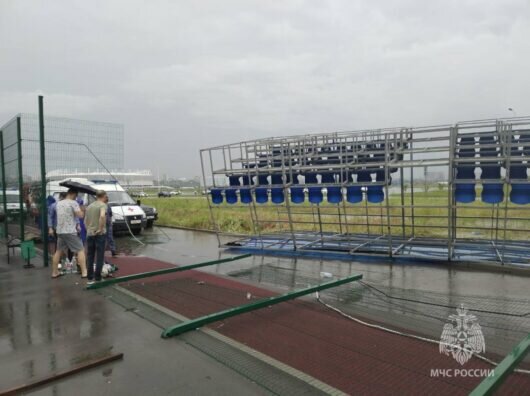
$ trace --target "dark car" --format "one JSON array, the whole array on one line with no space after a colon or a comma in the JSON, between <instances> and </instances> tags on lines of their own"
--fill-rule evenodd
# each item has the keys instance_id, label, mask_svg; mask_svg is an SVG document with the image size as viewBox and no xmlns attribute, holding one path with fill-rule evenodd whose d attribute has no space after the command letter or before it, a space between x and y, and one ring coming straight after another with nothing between
<instances>
[{"instance_id":1,"label":"dark car","mask_svg":"<svg viewBox=\"0 0 530 396\"><path fill-rule=\"evenodd\" d=\"M135 201L137 202L138 207L139 205L146 215L146 223L145 227L147 228L151 228L156 220L158 219L158 213L155 207L153 207L142 204L140 200Z\"/></svg>"},{"instance_id":2,"label":"dark car","mask_svg":"<svg viewBox=\"0 0 530 396\"><path fill-rule=\"evenodd\" d=\"M145 212L147 221L146 224L146 228L151 228L156 220L158 219L158 213L156 209L156 208L141 204L140 203L141 209Z\"/></svg>"},{"instance_id":3,"label":"dark car","mask_svg":"<svg viewBox=\"0 0 530 396\"><path fill-rule=\"evenodd\" d=\"M166 198L171 197L171 196L170 192L166 191L161 191L158 193L158 197L161 198Z\"/></svg>"}]
</instances>

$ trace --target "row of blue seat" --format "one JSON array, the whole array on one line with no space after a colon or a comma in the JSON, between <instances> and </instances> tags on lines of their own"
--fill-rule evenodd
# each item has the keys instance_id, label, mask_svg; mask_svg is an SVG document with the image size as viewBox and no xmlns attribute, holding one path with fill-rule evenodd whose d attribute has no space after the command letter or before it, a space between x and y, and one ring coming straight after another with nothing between
<instances>
[{"instance_id":1,"label":"row of blue seat","mask_svg":"<svg viewBox=\"0 0 530 396\"><path fill-rule=\"evenodd\" d=\"M275 187L283 184L283 177L280 173L270 175L272 185L268 183L268 175L262 174L257 177L258 184L254 186L252 182L253 178L248 175L232 175L228 176L230 188L225 190L220 188L212 189L212 203L219 204L223 202L222 192L224 191L226 202L232 204L237 203L237 190L239 189L241 203L247 204L252 202L250 187L255 187L255 199L257 203L268 203L268 190L271 189L271 201L278 204L285 202L284 191L282 187ZM308 188L308 200L312 203L323 203L323 186L319 186L317 175L321 175L321 183L327 185L327 200L331 203L339 203L343 201L342 186L328 186L336 183L341 179L340 175L330 171L310 172L305 174L305 183L304 187L296 187L300 185L297 176L292 180L291 199L292 203L303 203L305 199L304 188ZM357 183L367 183L367 201L377 203L384 201L383 185L369 186L372 181L372 172L376 172L376 182L385 182L385 171L379 168L375 170L357 170ZM361 202L363 198L361 186L349 186L346 190L346 198L348 202L353 203ZM240 188L242 179L244 188Z\"/></svg>"},{"instance_id":2,"label":"row of blue seat","mask_svg":"<svg viewBox=\"0 0 530 396\"><path fill-rule=\"evenodd\" d=\"M495 204L503 202L505 198L504 195L503 185L495 183L493 184L484 184L481 195L482 201L491 204ZM510 201L513 203L522 205L530 203L530 184L511 184ZM457 184L455 190L455 201L462 203L470 203L476 200L475 184L469 184Z\"/></svg>"},{"instance_id":3,"label":"row of blue seat","mask_svg":"<svg viewBox=\"0 0 530 396\"><path fill-rule=\"evenodd\" d=\"M251 204L253 199L252 193L250 188L232 189L227 189L215 188L211 190L211 196L213 204L221 204L223 201L223 191L224 193L224 198L228 204L234 204L238 202L237 191L239 191L240 201L244 204ZM384 196L383 186L377 185L366 187L366 198L369 203L379 203L384 201ZM363 199L363 192L361 186L348 186L346 189L346 201L350 203L360 203ZM327 201L333 204L337 204L342 202L344 198L342 187L327 187ZM309 203L319 204L323 202L324 196L322 187L307 187ZM295 204L302 204L305 200L305 196L304 187L290 187L290 194L291 202ZM269 188L263 187L256 187L254 195L256 203L261 204L267 203L269 199ZM285 199L284 189L279 187L277 188L270 188L270 198L272 203L279 204L283 203Z\"/></svg>"},{"instance_id":4,"label":"row of blue seat","mask_svg":"<svg viewBox=\"0 0 530 396\"><path fill-rule=\"evenodd\" d=\"M385 141L370 142L351 144L318 148L314 148L310 146L306 148L283 149L279 147L273 147L269 153L263 152L257 155L256 163L251 162L243 164L244 168L282 167L282 161L281 157L283 151L283 162L285 166L300 164L309 165L331 165L352 162L356 160L361 163L374 162L380 162L384 161ZM390 154L394 159L403 160L403 154L396 154L394 144L390 142ZM396 146L401 149L402 145L399 141ZM408 144L404 142L403 147L408 149ZM396 172L398 168L393 168L391 172Z\"/></svg>"},{"instance_id":5,"label":"row of blue seat","mask_svg":"<svg viewBox=\"0 0 530 396\"><path fill-rule=\"evenodd\" d=\"M511 150L512 158L509 169L510 173L510 179L527 179L527 165L513 159L526 153L517 146L522 141L514 140L514 145ZM484 183L481 195L482 202L494 204L504 202L504 196L503 183ZM526 204L530 203L530 185L518 183L511 183L510 201L517 204ZM462 203L470 203L476 200L475 183L455 184L455 201ZM482 170L481 179L489 181L501 179L501 173L502 161L496 162L488 162L484 161L478 163ZM475 148L470 147L476 143L474 137L462 137L460 140L460 148L457 153L459 158L475 158ZM455 179L459 180L474 180L476 164L471 163L457 166ZM482 147L479 152L480 157L496 157L500 155L500 151L495 147ZM493 136L483 136L479 138L480 144L487 145L493 145L496 141ZM524 143L528 142L525 136Z\"/></svg>"}]
</instances>

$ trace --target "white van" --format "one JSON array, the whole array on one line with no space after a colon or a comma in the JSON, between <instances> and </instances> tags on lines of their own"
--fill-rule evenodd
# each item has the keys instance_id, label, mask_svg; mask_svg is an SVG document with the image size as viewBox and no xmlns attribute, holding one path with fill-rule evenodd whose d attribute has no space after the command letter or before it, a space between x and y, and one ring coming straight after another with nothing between
<instances>
[{"instance_id":1,"label":"white van","mask_svg":"<svg viewBox=\"0 0 530 396\"><path fill-rule=\"evenodd\" d=\"M83 178L71 178L67 180L75 181L79 183L87 185L97 190L102 190L106 192L109 198L109 205L112 210L112 214L113 232L119 232L128 231L129 227L133 233L138 234L146 227L147 218L145 213L142 209L116 181L95 180L91 181ZM48 195L52 195L56 200L61 191L67 191L67 189L59 185L62 181L52 181L47 184ZM94 197L87 194L79 194L85 204L88 205L94 201Z\"/></svg>"},{"instance_id":2,"label":"white van","mask_svg":"<svg viewBox=\"0 0 530 396\"><path fill-rule=\"evenodd\" d=\"M6 196L6 202L7 212L11 214L16 214L21 211L20 198L20 194L18 190L7 190L7 188L5 192ZM3 195L0 189L0 212L4 213L3 212L4 208L3 201ZM26 212L26 207L23 203L22 210Z\"/></svg>"}]
</instances>

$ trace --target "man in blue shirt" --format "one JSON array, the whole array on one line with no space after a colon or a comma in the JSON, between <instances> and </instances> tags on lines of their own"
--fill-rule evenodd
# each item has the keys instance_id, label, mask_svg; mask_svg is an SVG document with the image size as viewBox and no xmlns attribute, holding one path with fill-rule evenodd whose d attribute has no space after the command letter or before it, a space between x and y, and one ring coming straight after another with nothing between
<instances>
[{"instance_id":1,"label":"man in blue shirt","mask_svg":"<svg viewBox=\"0 0 530 396\"><path fill-rule=\"evenodd\" d=\"M56 209L57 201L53 200L55 201L49 205L48 208L48 223L49 229L48 231L50 236L56 239L57 218L57 214ZM59 201L64 199L66 196L66 192L60 192L59 197L58 196Z\"/></svg>"}]
</instances>

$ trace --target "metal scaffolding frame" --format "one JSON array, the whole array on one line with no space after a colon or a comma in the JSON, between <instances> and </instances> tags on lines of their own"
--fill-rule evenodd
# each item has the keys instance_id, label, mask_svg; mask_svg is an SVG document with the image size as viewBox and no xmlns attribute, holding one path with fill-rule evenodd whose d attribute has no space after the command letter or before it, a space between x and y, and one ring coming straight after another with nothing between
<instances>
[{"instance_id":1,"label":"metal scaffolding frame","mask_svg":"<svg viewBox=\"0 0 530 396\"><path fill-rule=\"evenodd\" d=\"M233 210L239 217L248 210L251 234L222 246L253 252L258 251L276 254L331 254L347 258L366 256L443 261L483 262L522 266L530 265L530 204L530 186L527 169L530 165L530 117L469 121L437 126L326 133L258 139L203 149L200 153L204 184L208 190L208 203L214 228L219 236L224 228L218 224L219 212ZM432 192L434 180L439 189Z\"/></svg>"}]
</instances>

